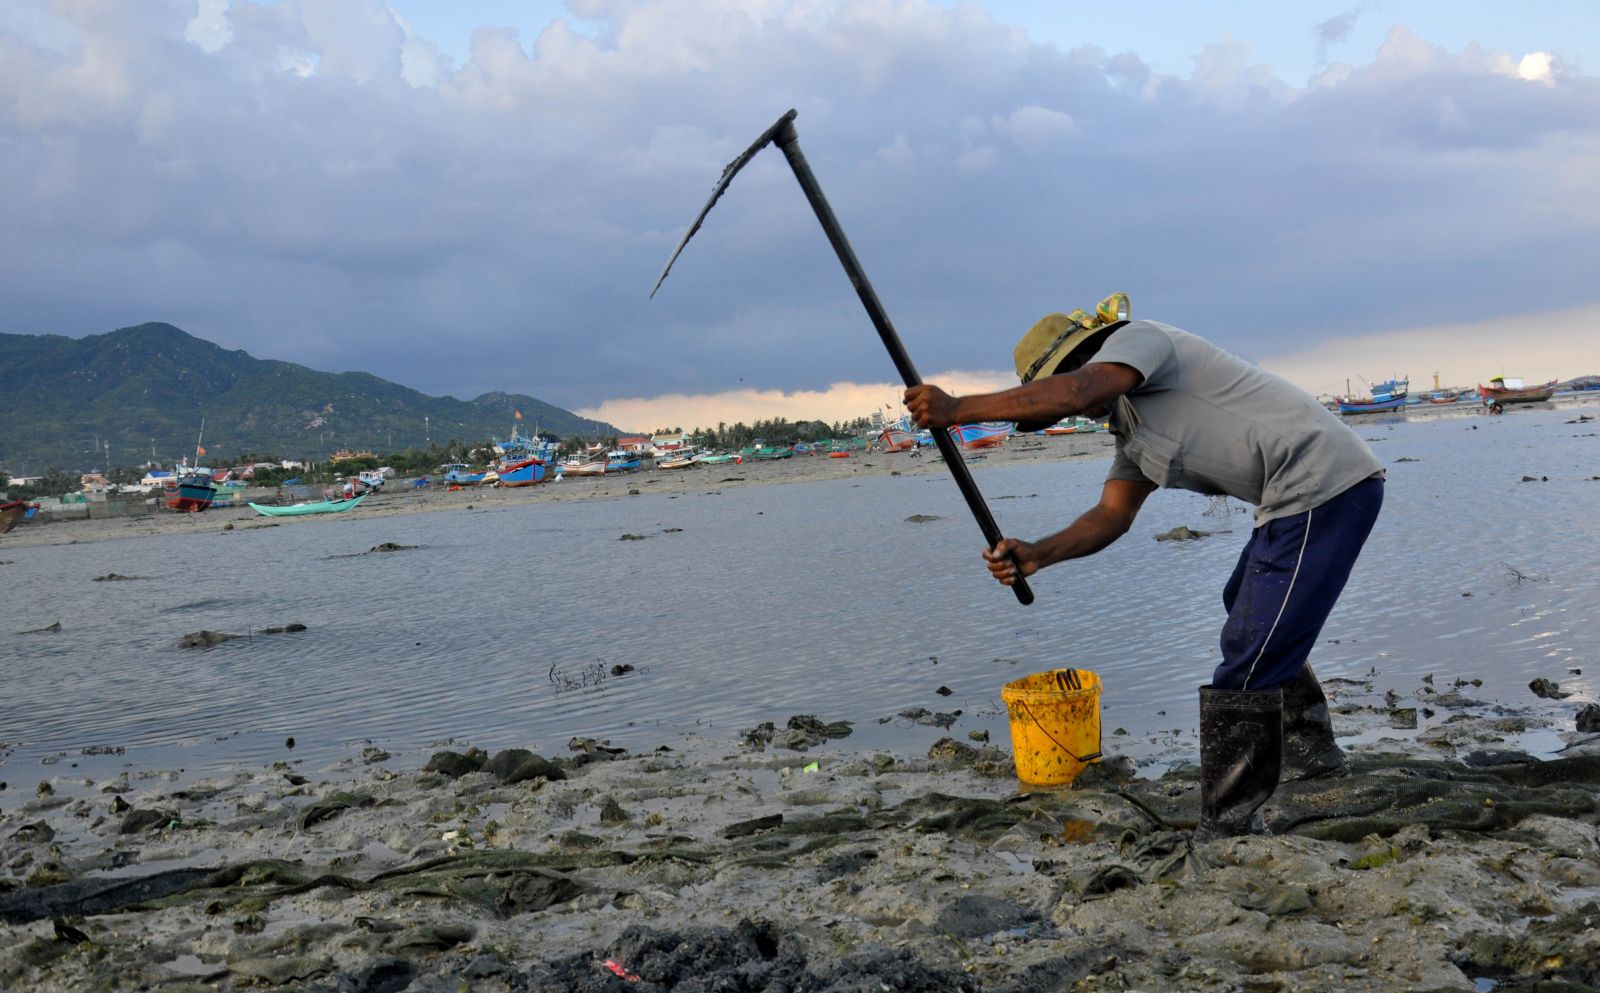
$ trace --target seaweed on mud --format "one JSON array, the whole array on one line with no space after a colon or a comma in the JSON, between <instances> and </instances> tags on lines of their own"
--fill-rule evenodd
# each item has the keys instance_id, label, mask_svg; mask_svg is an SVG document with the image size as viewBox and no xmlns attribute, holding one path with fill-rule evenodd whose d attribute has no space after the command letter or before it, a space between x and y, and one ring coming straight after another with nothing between
<instances>
[{"instance_id":1,"label":"seaweed on mud","mask_svg":"<svg viewBox=\"0 0 1600 993\"><path fill-rule=\"evenodd\" d=\"M804 938L771 922L742 919L735 927L661 931L639 925L627 928L604 954L581 952L560 960L537 965L519 977L529 989L557 989L580 993L608 993L619 988L619 973L608 967L608 962L637 979L626 984L639 993L673 990L685 993L708 993L715 990L760 990L803 989L817 993L878 993L885 988L910 993L974 993L981 988L975 979L958 971L924 962L909 950L892 950L875 945L865 946L848 955L837 956L832 949L813 950Z\"/></svg>"}]
</instances>

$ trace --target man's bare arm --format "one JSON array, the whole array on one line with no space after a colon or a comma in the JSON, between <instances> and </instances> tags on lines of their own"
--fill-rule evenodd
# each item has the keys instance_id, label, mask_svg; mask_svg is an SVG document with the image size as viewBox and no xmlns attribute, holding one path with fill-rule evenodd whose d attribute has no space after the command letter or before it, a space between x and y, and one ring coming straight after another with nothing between
<instances>
[{"instance_id":1,"label":"man's bare arm","mask_svg":"<svg viewBox=\"0 0 1600 993\"><path fill-rule=\"evenodd\" d=\"M1157 488L1154 483L1147 481L1108 480L1104 485L1099 503L1061 531L1033 543L1005 538L993 549L984 553L990 571L1001 584L1013 585L1020 569L1021 576L1030 576L1042 568L1063 561L1093 554L1105 548L1126 533L1149 494Z\"/></svg>"},{"instance_id":2,"label":"man's bare arm","mask_svg":"<svg viewBox=\"0 0 1600 993\"><path fill-rule=\"evenodd\" d=\"M935 429L945 428L957 423L988 421L1052 421L1079 414L1104 412L1117 397L1135 389L1142 380L1141 374L1131 367L1117 363L1091 363L1071 373L1047 377L1002 392L955 398L936 387L925 385L908 389L905 394L906 405L919 426Z\"/></svg>"}]
</instances>

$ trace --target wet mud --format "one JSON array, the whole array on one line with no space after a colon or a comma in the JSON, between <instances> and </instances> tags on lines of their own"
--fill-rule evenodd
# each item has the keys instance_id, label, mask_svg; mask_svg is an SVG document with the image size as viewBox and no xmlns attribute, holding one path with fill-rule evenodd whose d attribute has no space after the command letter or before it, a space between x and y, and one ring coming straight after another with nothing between
<instances>
[{"instance_id":1,"label":"wet mud","mask_svg":"<svg viewBox=\"0 0 1600 993\"><path fill-rule=\"evenodd\" d=\"M184 786L160 774L101 782L61 779L0 818L0 985L7 989L558 990L1060 991L1073 990L1580 990L1600 982L1600 746L1575 732L1560 758L1539 761L1504 740L1519 718L1461 708L1458 719L1352 749L1350 778L1283 785L1266 812L1271 835L1194 844L1187 833L1200 813L1195 766L1180 761L1159 778L1136 778L1134 763L1115 755L1087 769L1070 789L1030 790L1016 783L1007 751L943 739L924 755L831 752L847 726L804 714L739 744L705 741L639 755L584 737L551 759L523 749L441 751L412 772L352 762L342 775L316 774L285 764ZM1387 704L1359 682L1330 686L1344 719L1381 727Z\"/></svg>"}]
</instances>

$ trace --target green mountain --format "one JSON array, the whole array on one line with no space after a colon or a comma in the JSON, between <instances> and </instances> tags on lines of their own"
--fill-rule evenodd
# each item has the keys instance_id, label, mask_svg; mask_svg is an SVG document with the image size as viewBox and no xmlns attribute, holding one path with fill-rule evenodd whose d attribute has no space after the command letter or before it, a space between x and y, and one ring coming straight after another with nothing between
<instances>
[{"instance_id":1,"label":"green mountain","mask_svg":"<svg viewBox=\"0 0 1600 993\"><path fill-rule=\"evenodd\" d=\"M79 339L53 335L0 335L0 466L13 475L35 474L49 467L72 471L106 467L110 466L132 466L151 459L152 448L161 463L192 453L204 417L204 445L213 464L224 464L238 454L271 452L280 456L319 459L341 448L383 453L455 440L469 443L510 434L514 410L522 411L524 426L560 436L618 434L615 426L584 418L530 396L496 392L469 401L429 396L365 373L325 373L287 362L255 359L242 350L228 351L165 323L149 323Z\"/></svg>"}]
</instances>

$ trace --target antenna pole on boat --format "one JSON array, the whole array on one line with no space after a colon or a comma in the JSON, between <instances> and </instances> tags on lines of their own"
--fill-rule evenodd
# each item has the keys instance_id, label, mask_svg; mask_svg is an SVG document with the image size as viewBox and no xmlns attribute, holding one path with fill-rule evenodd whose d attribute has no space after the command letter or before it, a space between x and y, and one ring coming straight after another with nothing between
<instances>
[{"instance_id":1,"label":"antenna pole on boat","mask_svg":"<svg viewBox=\"0 0 1600 993\"><path fill-rule=\"evenodd\" d=\"M908 388L923 383L879 300L799 146L794 124L798 111L791 109L757 138L753 144L726 166L710 197L688 229L664 267L651 292L652 298L682 251L736 175L761 150L775 141L782 151L899 374ZM991 549L1004 538L948 429L933 431L934 440L952 476ZM1018 566L1016 579L1011 588L1021 604L1032 604L1034 595Z\"/></svg>"}]
</instances>

